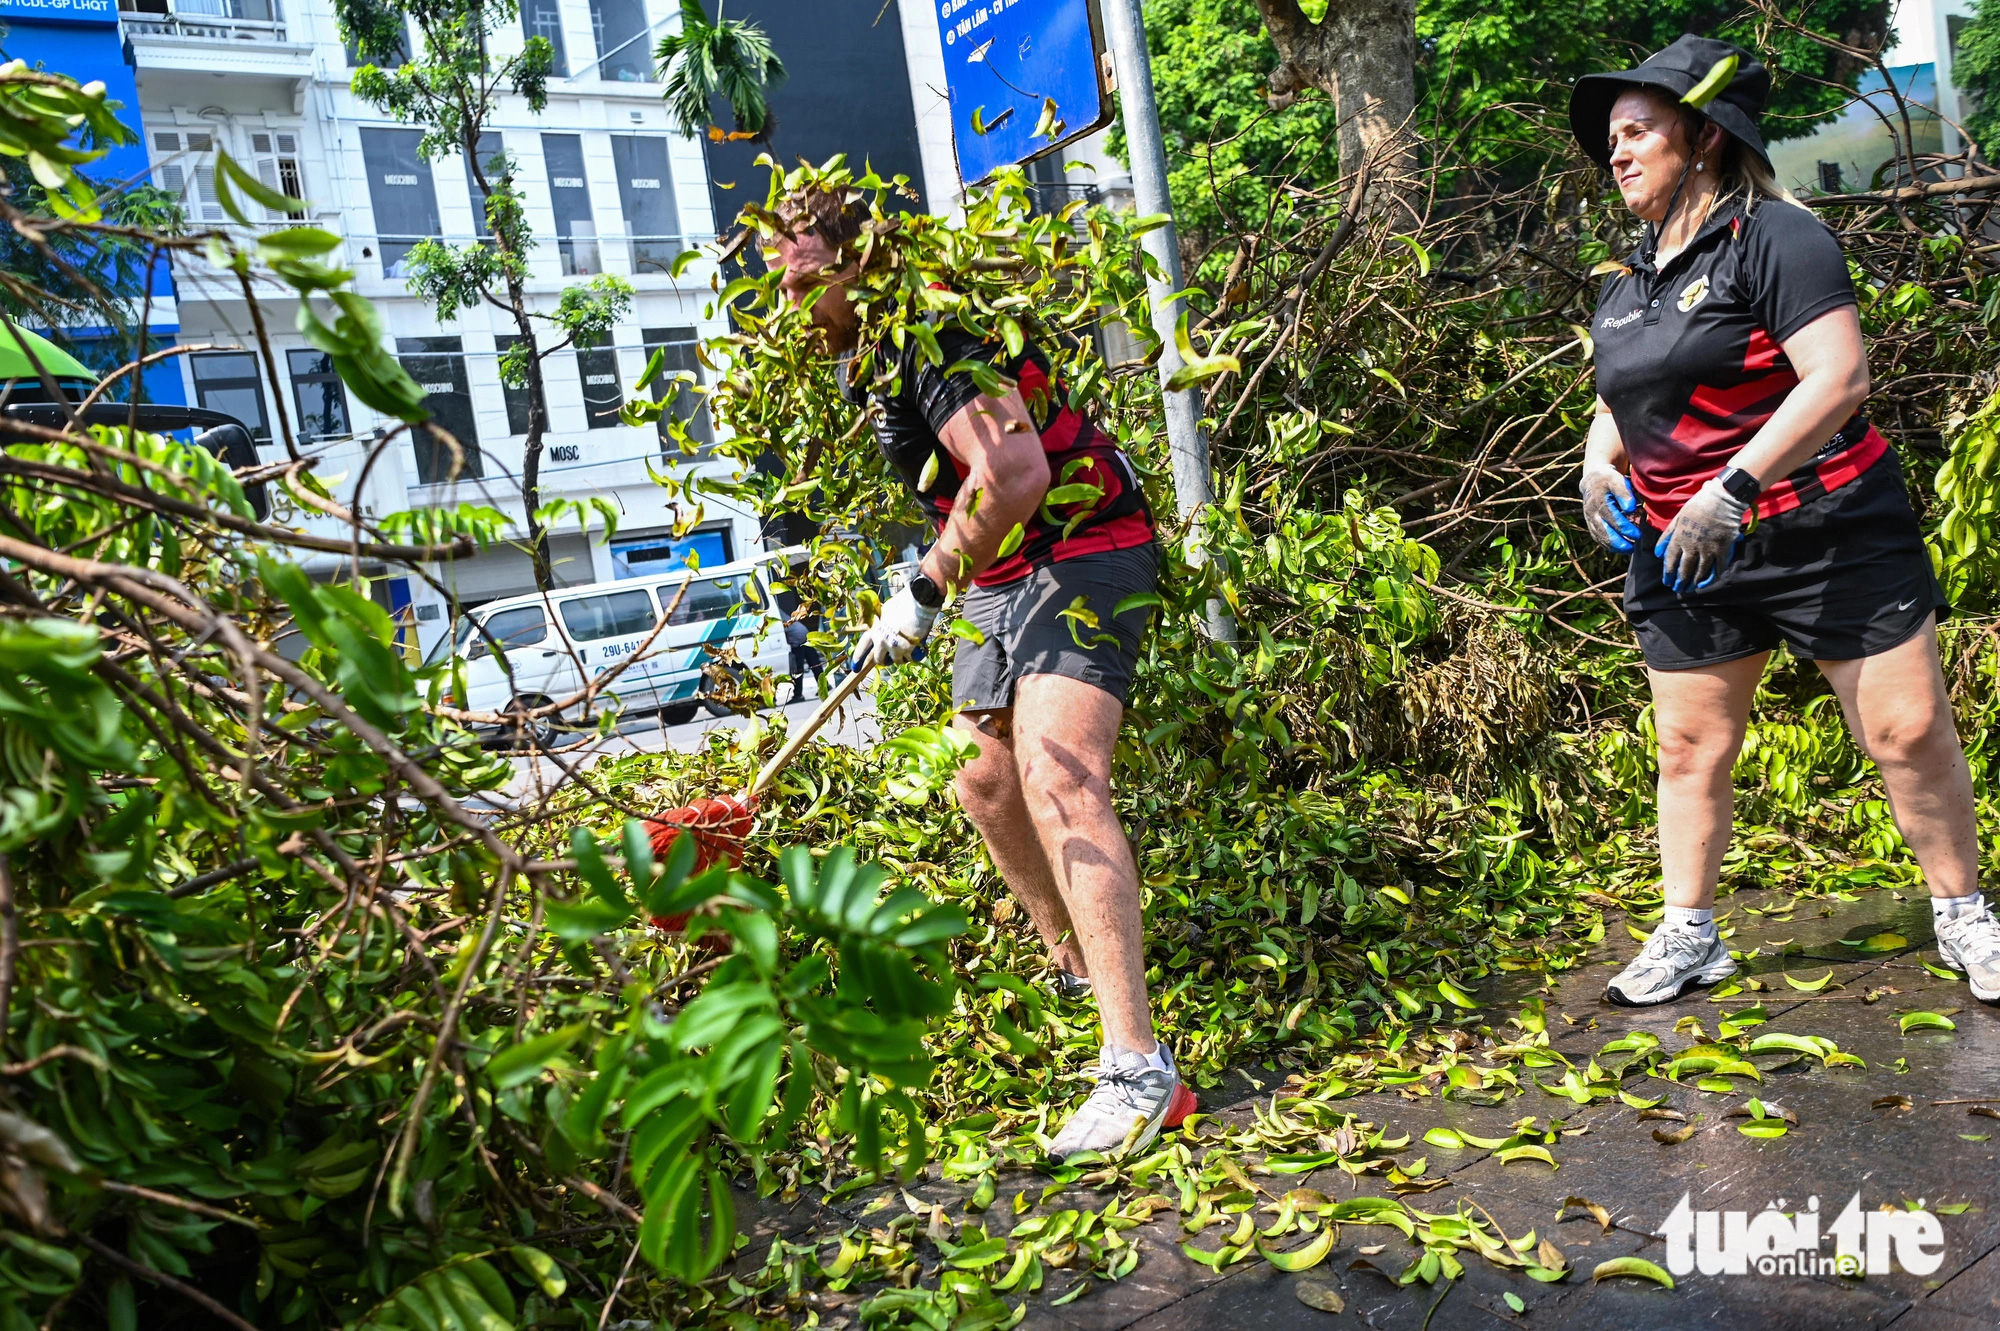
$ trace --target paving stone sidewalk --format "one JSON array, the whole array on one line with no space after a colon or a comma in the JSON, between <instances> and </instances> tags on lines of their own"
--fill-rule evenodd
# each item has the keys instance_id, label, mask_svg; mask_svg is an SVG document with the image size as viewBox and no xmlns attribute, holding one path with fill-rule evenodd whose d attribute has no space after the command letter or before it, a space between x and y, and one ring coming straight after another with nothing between
<instances>
[{"instance_id":1,"label":"paving stone sidewalk","mask_svg":"<svg viewBox=\"0 0 2000 1331\"><path fill-rule=\"evenodd\" d=\"M1751 890L1723 899L1738 951L1761 950L1742 970L1771 986L1714 1003L1697 994L1661 1009L1631 1011L1601 1001L1603 983L1639 949L1619 915L1607 914L1607 940L1588 964L1563 976L1545 998L1551 1044L1582 1067L1605 1042L1642 1028L1681 1048L1674 1022L1691 1014L1713 1035L1718 1015L1761 1001L1769 1015L1764 1030L1830 1038L1868 1067L1826 1069L1810 1057L1769 1071L1760 1095L1796 1113L1800 1124L1781 1140L1753 1140L1722 1114L1747 1100L1636 1077L1626 1085L1700 1120L1692 1138L1663 1146L1634 1110L1615 1100L1580 1106L1533 1088L1492 1108L1381 1092L1339 1101L1340 1109L1419 1139L1433 1126L1503 1138L1523 1115L1562 1120L1556 1171L1536 1161L1505 1164L1483 1150L1425 1152L1448 1186L1406 1200L1433 1214L1475 1200L1511 1236L1535 1229L1561 1246L1574 1271L1562 1284L1541 1284L1466 1255L1462 1280L1404 1287L1368 1268L1361 1246L1388 1243L1379 1264L1393 1276L1418 1250L1386 1227L1344 1227L1331 1255L1308 1275L1287 1275L1254 1258L1218 1274L1182 1255L1179 1216L1169 1211L1126 1235L1144 1244L1138 1270L1058 1308L1049 1305L1074 1282L1056 1272L1020 1325L1045 1331L1223 1331L1228 1328L1486 1328L1500 1324L1574 1328L1833 1328L1962 1331L2000 1327L2000 1120L1969 1114L1978 1099L2000 1110L2000 1010L1977 1004L1962 981L1936 978L1921 963L1937 960L1927 901L1874 892L1849 903L1802 902L1788 921L1751 914L1787 899ZM1809 1194L1819 1197L1822 1234L1858 1190L1864 1210L1913 1201L1970 1208L1943 1216L1944 1263L1929 1276L1684 1275L1673 1290L1629 1278L1590 1284L1591 1269L1608 1258L1635 1254L1665 1266L1667 1245L1656 1233L1685 1194L1696 1211L1802 1210ZM838 1207L759 1205L743 1219L762 1236L746 1260L774 1233L837 1229L858 1219L863 1198ZM1514 975L1484 991L1495 1030L1539 982ZM1260 1180L1277 1191L1307 1185L1339 1198L1356 1190L1346 1175L1331 1170L1301 1178ZM1338 1289L1346 1309L1330 1315L1299 1303L1294 1286L1303 1279ZM1248 1085L1234 1077L1202 1106L1230 1117L1249 1115ZM1901 1032L1901 1012L1952 1010L1956 1031ZM955 1212L967 1189L935 1181L935 1167L918 1194ZM1908 945L1868 955L1839 940L1890 932ZM1566 1196L1588 1197L1609 1210L1612 1231L1578 1209L1556 1217ZM1027 1173L1002 1177L1000 1217L1012 1193L1046 1183ZM1780 972L1815 979L1832 969L1832 982L1814 993L1791 988ZM1387 1194L1379 1178L1361 1179L1359 1193ZM1507 1291L1526 1307L1511 1311Z\"/></svg>"}]
</instances>

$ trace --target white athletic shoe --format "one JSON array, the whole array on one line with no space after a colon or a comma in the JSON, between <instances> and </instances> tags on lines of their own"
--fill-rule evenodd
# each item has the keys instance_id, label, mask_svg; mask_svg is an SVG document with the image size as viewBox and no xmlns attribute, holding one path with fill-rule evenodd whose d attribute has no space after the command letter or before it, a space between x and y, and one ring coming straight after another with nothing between
<instances>
[{"instance_id":1,"label":"white athletic shoe","mask_svg":"<svg viewBox=\"0 0 2000 1331\"><path fill-rule=\"evenodd\" d=\"M1168 1066L1165 1070L1154 1067L1147 1056L1106 1045L1101 1049L1100 1062L1090 1074L1098 1084L1083 1105L1079 1106L1053 1139L1048 1155L1058 1162L1080 1151L1093 1150L1109 1156L1140 1151L1152 1142L1163 1128L1176 1127L1198 1108L1196 1097L1181 1081L1166 1046L1159 1046Z\"/></svg>"},{"instance_id":2,"label":"white athletic shoe","mask_svg":"<svg viewBox=\"0 0 2000 1331\"><path fill-rule=\"evenodd\" d=\"M1712 986L1735 972L1737 967L1720 935L1704 935L1698 927L1663 922L1653 933L1637 957L1606 986L1605 998L1622 1006L1650 1006L1672 1001L1693 987Z\"/></svg>"},{"instance_id":3,"label":"white athletic shoe","mask_svg":"<svg viewBox=\"0 0 2000 1331\"><path fill-rule=\"evenodd\" d=\"M1935 930L1940 956L1946 966L1966 974L1974 997L1985 1003L2000 1003L2000 924L1989 909L1981 909L1978 913L1935 920Z\"/></svg>"}]
</instances>

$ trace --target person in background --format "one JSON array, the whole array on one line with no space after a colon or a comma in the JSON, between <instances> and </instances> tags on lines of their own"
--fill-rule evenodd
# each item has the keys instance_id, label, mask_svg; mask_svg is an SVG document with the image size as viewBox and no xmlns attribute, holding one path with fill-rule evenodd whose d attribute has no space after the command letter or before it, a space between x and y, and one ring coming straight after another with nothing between
<instances>
[{"instance_id":1,"label":"person in background","mask_svg":"<svg viewBox=\"0 0 2000 1331\"><path fill-rule=\"evenodd\" d=\"M1627 208L1646 223L1642 243L1603 284L1592 331L1598 395L1580 486L1587 529L1607 549L1631 555L1623 601L1647 662L1659 745L1658 817L1665 915L1637 958L1608 984L1606 998L1624 1005L1655 1005L1719 981L1737 969L1712 917L1716 883L1733 822L1732 776L1756 688L1777 645L1816 665L1834 690L1857 743L1878 765L1899 827L1929 882L1939 954L1985 1003L2000 1000L2000 928L1980 894L1973 790L1941 669L1936 624L1949 612L1910 505L1896 452L1862 411L1871 383L1853 288L1836 238L1777 183L1757 125L1771 83L1764 67L1734 45L1686 35L1633 69L1578 80L1570 121L1583 151L1612 172Z\"/></svg>"},{"instance_id":2,"label":"person in background","mask_svg":"<svg viewBox=\"0 0 2000 1331\"><path fill-rule=\"evenodd\" d=\"M807 684L824 671L824 655L809 643L811 628L802 616L794 615L785 622L785 634L790 654L789 670L794 683L792 701L800 701L806 697Z\"/></svg>"},{"instance_id":3,"label":"person in background","mask_svg":"<svg viewBox=\"0 0 2000 1331\"><path fill-rule=\"evenodd\" d=\"M942 361L924 361L915 337L901 353L882 345L869 385L849 379L864 334L851 292L865 212L824 191L806 190L784 202L775 253L783 289L795 304L818 292L810 315L839 364L844 393L871 414L879 447L936 525L938 534L906 586L889 597L856 648L855 659L886 666L918 657L948 598L963 593L962 613L985 637L956 644L952 684L957 726L977 734L980 752L957 776L957 793L1002 877L1052 951L1059 992L1095 994L1104 1032L1094 1091L1051 1141L1051 1156L1139 1149L1196 1108L1169 1049L1154 1037L1146 985L1140 892L1134 856L1110 798L1112 753L1148 612L1143 607L1116 614L1121 601L1155 587L1159 557L1150 513L1131 461L1088 418L1063 405L1046 354L1031 342L1014 355L946 320L935 329ZM984 396L968 372L948 369L970 359L990 364L1011 386L999 397ZM1044 499L1055 475L1097 486L1096 499L1048 506ZM1097 632L1074 633L1066 613L1079 598L1096 614ZM1017 527L1023 539L1004 556L1000 547Z\"/></svg>"}]
</instances>

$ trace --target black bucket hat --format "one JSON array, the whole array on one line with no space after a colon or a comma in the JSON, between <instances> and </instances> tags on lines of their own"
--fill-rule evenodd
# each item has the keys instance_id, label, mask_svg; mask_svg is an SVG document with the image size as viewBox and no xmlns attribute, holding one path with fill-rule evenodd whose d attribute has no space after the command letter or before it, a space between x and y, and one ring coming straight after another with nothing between
<instances>
[{"instance_id":1,"label":"black bucket hat","mask_svg":"<svg viewBox=\"0 0 2000 1331\"><path fill-rule=\"evenodd\" d=\"M1634 87L1658 88L1679 101L1701 83L1719 64L1733 55L1740 62L1724 88L1699 109L1770 167L1770 158L1757 125L1770 91L1770 74L1764 65L1741 48L1721 40L1686 34L1630 70L1587 75L1577 80L1569 107L1573 135L1588 156L1608 170L1610 163L1608 124L1612 107L1621 94Z\"/></svg>"}]
</instances>

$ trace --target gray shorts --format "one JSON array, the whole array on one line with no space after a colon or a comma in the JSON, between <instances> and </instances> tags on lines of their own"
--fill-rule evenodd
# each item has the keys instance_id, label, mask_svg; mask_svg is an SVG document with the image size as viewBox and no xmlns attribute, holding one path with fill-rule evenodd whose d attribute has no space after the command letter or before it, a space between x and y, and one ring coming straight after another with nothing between
<instances>
[{"instance_id":1,"label":"gray shorts","mask_svg":"<svg viewBox=\"0 0 2000 1331\"><path fill-rule=\"evenodd\" d=\"M1150 545L1077 557L1037 567L1026 577L998 587L973 589L965 598L961 614L985 635L982 644L962 639L955 646L951 697L961 711L988 711L1013 707L1018 680L1030 674L1054 674L1091 684L1126 702L1142 635L1151 614L1151 606L1135 607L1114 618L1114 610L1126 597L1157 589L1159 555L1156 545ZM1080 597L1097 618L1097 628L1064 613Z\"/></svg>"}]
</instances>

